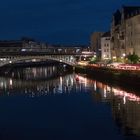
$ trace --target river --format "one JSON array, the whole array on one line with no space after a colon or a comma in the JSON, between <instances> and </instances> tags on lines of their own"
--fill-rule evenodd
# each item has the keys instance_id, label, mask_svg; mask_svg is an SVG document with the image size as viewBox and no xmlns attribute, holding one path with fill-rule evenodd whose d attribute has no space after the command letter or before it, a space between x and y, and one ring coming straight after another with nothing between
<instances>
[{"instance_id":1,"label":"river","mask_svg":"<svg viewBox=\"0 0 140 140\"><path fill-rule=\"evenodd\" d=\"M119 87L115 87L103 83L93 79L86 78L86 75L77 74L73 73L66 73L62 70L55 66L48 66L44 67L21 68L15 69L7 76L1 76L0 79L0 139L3 140L15 139L22 140L22 139L29 140L39 140L89 140L94 139L101 140L105 139L108 140L135 140L140 139L140 96L138 96L138 93L123 90ZM78 79L76 80L77 75Z\"/></svg>"}]
</instances>

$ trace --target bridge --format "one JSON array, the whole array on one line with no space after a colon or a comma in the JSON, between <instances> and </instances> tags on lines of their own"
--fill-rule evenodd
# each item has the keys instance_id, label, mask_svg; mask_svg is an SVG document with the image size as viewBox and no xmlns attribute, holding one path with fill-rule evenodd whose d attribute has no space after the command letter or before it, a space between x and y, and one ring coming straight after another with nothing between
<instances>
[{"instance_id":1,"label":"bridge","mask_svg":"<svg viewBox=\"0 0 140 140\"><path fill-rule=\"evenodd\" d=\"M20 48L9 48L5 47L7 48L0 48L0 67L7 65L11 64L9 65L15 64L20 62L21 63L34 62L49 60L51 60L56 61L60 63L64 63L68 65L74 66L77 65L77 61L84 57L84 60L87 60L85 59L91 57L95 54L93 52L85 51L83 51L83 48L55 48L57 47L53 48Z\"/></svg>"}]
</instances>

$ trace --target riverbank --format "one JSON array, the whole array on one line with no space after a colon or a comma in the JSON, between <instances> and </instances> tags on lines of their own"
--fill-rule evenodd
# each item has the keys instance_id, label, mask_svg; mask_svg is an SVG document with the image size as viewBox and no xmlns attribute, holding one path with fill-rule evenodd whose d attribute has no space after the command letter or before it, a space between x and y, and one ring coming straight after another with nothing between
<instances>
[{"instance_id":1,"label":"riverbank","mask_svg":"<svg viewBox=\"0 0 140 140\"><path fill-rule=\"evenodd\" d=\"M120 70L108 68L99 67L83 66L78 66L75 68L75 72L78 73L88 74L87 75L87 77L93 78L99 80L103 82L114 84L118 84L116 85L126 87L128 88L129 87L131 89L136 89L140 90L140 71L123 70Z\"/></svg>"}]
</instances>

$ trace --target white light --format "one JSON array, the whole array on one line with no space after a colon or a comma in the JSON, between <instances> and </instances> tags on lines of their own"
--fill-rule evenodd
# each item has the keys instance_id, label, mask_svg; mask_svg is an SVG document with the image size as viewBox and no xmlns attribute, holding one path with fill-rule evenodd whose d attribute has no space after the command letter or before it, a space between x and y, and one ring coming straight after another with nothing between
<instances>
[{"instance_id":1,"label":"white light","mask_svg":"<svg viewBox=\"0 0 140 140\"><path fill-rule=\"evenodd\" d=\"M126 96L124 96L123 99L123 104L126 104Z\"/></svg>"},{"instance_id":2,"label":"white light","mask_svg":"<svg viewBox=\"0 0 140 140\"><path fill-rule=\"evenodd\" d=\"M121 55L124 57L127 55L124 53Z\"/></svg>"},{"instance_id":3,"label":"white light","mask_svg":"<svg viewBox=\"0 0 140 140\"><path fill-rule=\"evenodd\" d=\"M23 50L23 52L27 50L25 49L21 49L22 52Z\"/></svg>"},{"instance_id":4,"label":"white light","mask_svg":"<svg viewBox=\"0 0 140 140\"><path fill-rule=\"evenodd\" d=\"M72 55L70 59L73 60L73 59Z\"/></svg>"},{"instance_id":5,"label":"white light","mask_svg":"<svg viewBox=\"0 0 140 140\"><path fill-rule=\"evenodd\" d=\"M10 86L14 85L13 84L13 82L11 78L10 80Z\"/></svg>"},{"instance_id":6,"label":"white light","mask_svg":"<svg viewBox=\"0 0 140 140\"><path fill-rule=\"evenodd\" d=\"M32 59L32 62L36 62L36 59Z\"/></svg>"},{"instance_id":7,"label":"white light","mask_svg":"<svg viewBox=\"0 0 140 140\"><path fill-rule=\"evenodd\" d=\"M116 59L116 56L113 56L113 59Z\"/></svg>"},{"instance_id":8,"label":"white light","mask_svg":"<svg viewBox=\"0 0 140 140\"><path fill-rule=\"evenodd\" d=\"M12 63L12 61L9 61L9 63Z\"/></svg>"},{"instance_id":9,"label":"white light","mask_svg":"<svg viewBox=\"0 0 140 140\"><path fill-rule=\"evenodd\" d=\"M82 54L93 54L93 52L83 51Z\"/></svg>"}]
</instances>

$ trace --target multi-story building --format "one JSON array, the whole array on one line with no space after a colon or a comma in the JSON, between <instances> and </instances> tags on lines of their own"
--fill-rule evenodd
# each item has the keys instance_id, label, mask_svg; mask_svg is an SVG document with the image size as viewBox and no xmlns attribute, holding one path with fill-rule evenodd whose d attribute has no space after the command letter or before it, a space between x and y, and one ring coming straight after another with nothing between
<instances>
[{"instance_id":1,"label":"multi-story building","mask_svg":"<svg viewBox=\"0 0 140 140\"><path fill-rule=\"evenodd\" d=\"M107 60L111 59L111 53L110 46L111 42L110 44L111 40L111 37L110 32L107 32L103 34L101 38L101 59L103 60Z\"/></svg>"},{"instance_id":2,"label":"multi-story building","mask_svg":"<svg viewBox=\"0 0 140 140\"><path fill-rule=\"evenodd\" d=\"M91 35L90 42L90 50L95 52L97 57L100 58L101 58L101 37L103 34L103 32L95 32Z\"/></svg>"},{"instance_id":3,"label":"multi-story building","mask_svg":"<svg viewBox=\"0 0 140 140\"><path fill-rule=\"evenodd\" d=\"M111 54L112 58L124 58L126 55L134 53L140 56L140 7L129 7L123 6L121 10L117 10L113 15L111 30Z\"/></svg>"}]
</instances>

